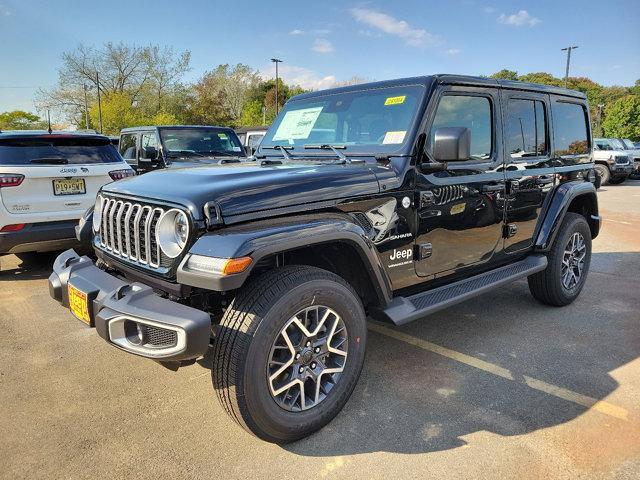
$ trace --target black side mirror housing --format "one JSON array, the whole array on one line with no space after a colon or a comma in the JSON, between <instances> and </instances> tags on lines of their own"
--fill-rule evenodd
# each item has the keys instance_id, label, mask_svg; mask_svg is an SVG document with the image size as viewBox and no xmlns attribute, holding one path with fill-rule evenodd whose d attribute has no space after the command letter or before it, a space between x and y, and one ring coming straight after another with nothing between
<instances>
[{"instance_id":1,"label":"black side mirror housing","mask_svg":"<svg viewBox=\"0 0 640 480\"><path fill-rule=\"evenodd\" d=\"M435 132L433 148L433 156L435 161L438 162L464 161L470 159L470 145L471 141L469 128L464 127L440 127Z\"/></svg>"},{"instance_id":2,"label":"black side mirror housing","mask_svg":"<svg viewBox=\"0 0 640 480\"><path fill-rule=\"evenodd\" d=\"M158 151L155 147L149 146L143 148L143 152L142 158L148 160L156 160L158 157Z\"/></svg>"}]
</instances>

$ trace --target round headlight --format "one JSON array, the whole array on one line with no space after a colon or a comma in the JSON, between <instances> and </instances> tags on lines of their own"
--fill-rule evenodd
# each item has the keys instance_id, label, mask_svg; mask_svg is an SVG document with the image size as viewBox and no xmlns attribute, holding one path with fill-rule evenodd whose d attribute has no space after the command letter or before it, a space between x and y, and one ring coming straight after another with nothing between
<instances>
[{"instance_id":1,"label":"round headlight","mask_svg":"<svg viewBox=\"0 0 640 480\"><path fill-rule=\"evenodd\" d=\"M100 228L102 219L102 212L104 201L103 197L100 195L98 195L94 206L92 226L94 232L98 232Z\"/></svg>"},{"instance_id":2,"label":"round headlight","mask_svg":"<svg viewBox=\"0 0 640 480\"><path fill-rule=\"evenodd\" d=\"M174 258L180 255L185 247L189 236L189 222L186 214L180 210L173 209L166 212L161 218L158 223L156 233L158 244L164 254L171 258Z\"/></svg>"}]
</instances>

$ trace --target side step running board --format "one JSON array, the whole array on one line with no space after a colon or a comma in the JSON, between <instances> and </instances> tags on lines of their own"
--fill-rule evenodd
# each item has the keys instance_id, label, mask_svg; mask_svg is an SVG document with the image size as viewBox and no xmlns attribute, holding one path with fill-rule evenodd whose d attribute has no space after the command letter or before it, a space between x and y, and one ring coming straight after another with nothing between
<instances>
[{"instance_id":1,"label":"side step running board","mask_svg":"<svg viewBox=\"0 0 640 480\"><path fill-rule=\"evenodd\" d=\"M543 255L531 255L524 260L437 288L408 297L395 297L384 312L395 325L402 325L461 302L477 295L538 272L544 270L547 265L547 258Z\"/></svg>"}]
</instances>

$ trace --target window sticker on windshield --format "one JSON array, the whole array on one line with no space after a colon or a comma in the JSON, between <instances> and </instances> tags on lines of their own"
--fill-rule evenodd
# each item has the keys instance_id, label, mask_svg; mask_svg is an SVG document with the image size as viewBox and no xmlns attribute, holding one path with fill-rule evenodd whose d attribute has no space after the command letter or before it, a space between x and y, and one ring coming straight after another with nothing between
<instances>
[{"instance_id":1,"label":"window sticker on windshield","mask_svg":"<svg viewBox=\"0 0 640 480\"><path fill-rule=\"evenodd\" d=\"M385 135L382 144L399 144L403 143L407 131L387 131Z\"/></svg>"},{"instance_id":2,"label":"window sticker on windshield","mask_svg":"<svg viewBox=\"0 0 640 480\"><path fill-rule=\"evenodd\" d=\"M386 98L384 105L386 106L393 105L403 104L406 98L406 95L402 95L404 96L400 96L390 97Z\"/></svg>"},{"instance_id":3,"label":"window sticker on windshield","mask_svg":"<svg viewBox=\"0 0 640 480\"><path fill-rule=\"evenodd\" d=\"M313 107L304 109L288 111L286 113L273 137L273 141L286 140L307 139L321 112L324 107Z\"/></svg>"},{"instance_id":4,"label":"window sticker on windshield","mask_svg":"<svg viewBox=\"0 0 640 480\"><path fill-rule=\"evenodd\" d=\"M221 139L225 139L226 140L228 138L227 135L228 134L222 133L218 133L218 137Z\"/></svg>"}]
</instances>

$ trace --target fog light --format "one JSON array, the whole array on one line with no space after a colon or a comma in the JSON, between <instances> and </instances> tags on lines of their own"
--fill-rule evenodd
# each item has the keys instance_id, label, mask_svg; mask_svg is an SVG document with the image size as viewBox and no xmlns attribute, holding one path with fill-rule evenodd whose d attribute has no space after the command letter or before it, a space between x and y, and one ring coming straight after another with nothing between
<instances>
[{"instance_id":1,"label":"fog light","mask_svg":"<svg viewBox=\"0 0 640 480\"><path fill-rule=\"evenodd\" d=\"M220 258L197 255L193 254L188 259L186 265L187 269L204 273L220 275L229 275L243 272L249 267L252 262L251 257L244 257L228 259L229 258Z\"/></svg>"}]
</instances>

